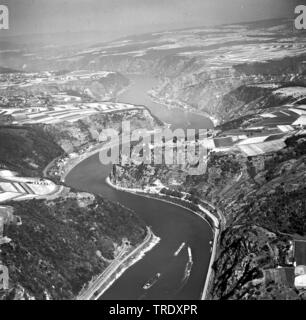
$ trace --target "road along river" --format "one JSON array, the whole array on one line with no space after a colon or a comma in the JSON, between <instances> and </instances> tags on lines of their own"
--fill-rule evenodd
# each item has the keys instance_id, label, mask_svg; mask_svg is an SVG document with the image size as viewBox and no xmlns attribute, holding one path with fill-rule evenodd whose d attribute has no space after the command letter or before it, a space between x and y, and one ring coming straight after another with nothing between
<instances>
[{"instance_id":1,"label":"road along river","mask_svg":"<svg viewBox=\"0 0 306 320\"><path fill-rule=\"evenodd\" d=\"M131 299L135 300L140 299L187 299L191 300L200 299L206 278L211 252L211 247L210 243L213 239L213 233L209 225L202 219L188 210L176 205L126 192L117 190L108 185L105 181L112 167L102 165L97 154L78 164L66 177L66 183L75 188L100 195L107 199L121 204L134 210L152 229L155 235L161 238L160 242L139 261L127 270L100 298L104 300L110 299L119 300ZM203 117L204 123L193 122L191 116L186 115L178 120L177 110L172 110L172 117L167 108L152 102L145 93L155 84L153 78L133 77L133 83L128 90L123 93L119 101L147 106L151 111L164 122L171 123L170 119L176 119L176 126L189 127L191 122L197 128L206 128L211 126L210 120ZM145 290L143 286L151 279L155 277L158 272L160 276L149 289ZM186 274L189 259L188 246L192 256L192 265L190 275ZM175 253L184 241L186 244L176 256ZM163 107L164 113L160 112Z\"/></svg>"}]
</instances>

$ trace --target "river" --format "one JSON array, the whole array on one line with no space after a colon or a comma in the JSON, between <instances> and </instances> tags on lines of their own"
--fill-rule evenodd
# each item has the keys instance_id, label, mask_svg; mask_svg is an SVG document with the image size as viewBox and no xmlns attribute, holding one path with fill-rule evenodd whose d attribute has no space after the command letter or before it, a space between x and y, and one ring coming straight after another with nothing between
<instances>
[{"instance_id":1,"label":"river","mask_svg":"<svg viewBox=\"0 0 306 320\"><path fill-rule=\"evenodd\" d=\"M128 75L129 78L132 84L117 98L118 102L129 103L136 105L143 105L147 107L155 116L165 123L170 124L173 129L180 128L208 129L213 128L213 124L211 120L205 116L190 112L185 111L179 108L168 108L164 105L157 103L153 102L147 92L153 88L158 84L158 79L153 77L138 75Z\"/></svg>"},{"instance_id":2,"label":"river","mask_svg":"<svg viewBox=\"0 0 306 320\"><path fill-rule=\"evenodd\" d=\"M150 199L133 194L116 190L110 187L105 181L112 167L101 165L97 154L82 162L71 171L65 180L67 184L78 189L98 194L109 200L119 203L134 210L152 229L155 235L161 238L160 242L139 261L127 270L100 298L104 300L122 300L155 299L160 300L177 299L196 300L200 298L204 286L210 258L210 246L209 242L213 240L213 234L211 228L203 219L180 207L154 199ZM193 115L174 109L169 110L164 106L152 102L146 92L156 84L156 79L148 77L132 76L133 84L120 97L117 101L135 104L144 105L150 109L152 113L163 121L171 124L176 127L187 128L185 127L204 128L211 127L211 121L206 118ZM190 276L184 280L185 270L188 259L188 245L191 249L193 263ZM143 289L144 284L158 273L162 274L157 282L148 290ZM173 256L175 252L184 241L186 245L177 256Z\"/></svg>"}]
</instances>

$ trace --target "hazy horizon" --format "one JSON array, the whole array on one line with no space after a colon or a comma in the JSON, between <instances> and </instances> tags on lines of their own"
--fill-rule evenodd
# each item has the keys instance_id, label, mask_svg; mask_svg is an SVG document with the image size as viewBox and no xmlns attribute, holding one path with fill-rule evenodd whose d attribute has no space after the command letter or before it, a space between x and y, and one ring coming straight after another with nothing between
<instances>
[{"instance_id":1,"label":"hazy horizon","mask_svg":"<svg viewBox=\"0 0 306 320\"><path fill-rule=\"evenodd\" d=\"M8 5L10 12L10 30L0 30L0 38L35 36L43 38L48 35L57 34L68 35L72 33L99 33L99 41L108 41L139 34L196 27L217 25L231 23L239 23L282 18L293 18L293 10L296 0L217 0L106 0L55 0L51 3L46 0L33 0L27 3L20 0L4 0L0 3Z\"/></svg>"}]
</instances>

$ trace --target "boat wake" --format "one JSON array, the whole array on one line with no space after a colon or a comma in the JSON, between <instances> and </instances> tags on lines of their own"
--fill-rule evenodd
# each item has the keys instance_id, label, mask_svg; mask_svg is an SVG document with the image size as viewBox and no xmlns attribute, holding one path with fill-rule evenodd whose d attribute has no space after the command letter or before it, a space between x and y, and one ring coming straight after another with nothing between
<instances>
[{"instance_id":1,"label":"boat wake","mask_svg":"<svg viewBox=\"0 0 306 320\"><path fill-rule=\"evenodd\" d=\"M191 270L193 265L192 254L190 247L188 247L188 260L185 267L184 274L179 287L176 289L174 295L178 294L183 288L187 283L191 274Z\"/></svg>"},{"instance_id":2,"label":"boat wake","mask_svg":"<svg viewBox=\"0 0 306 320\"><path fill-rule=\"evenodd\" d=\"M185 242L183 242L176 252L175 251L174 256L178 256L178 255L185 246Z\"/></svg>"},{"instance_id":3,"label":"boat wake","mask_svg":"<svg viewBox=\"0 0 306 320\"><path fill-rule=\"evenodd\" d=\"M186 265L184 273L184 277L182 281L183 283L186 280L188 280L190 276L192 267L193 265L192 254L191 249L192 248L188 247L188 261Z\"/></svg>"}]
</instances>

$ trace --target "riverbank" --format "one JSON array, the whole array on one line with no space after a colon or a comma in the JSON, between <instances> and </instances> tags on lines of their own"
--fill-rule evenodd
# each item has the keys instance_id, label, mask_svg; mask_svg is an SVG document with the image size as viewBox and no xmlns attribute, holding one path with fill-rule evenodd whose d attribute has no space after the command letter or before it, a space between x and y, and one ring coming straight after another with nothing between
<instances>
[{"instance_id":1,"label":"riverbank","mask_svg":"<svg viewBox=\"0 0 306 320\"><path fill-rule=\"evenodd\" d=\"M143 242L136 247L131 252L127 251L122 254L123 255L119 254L111 263L97 278L92 280L89 284L87 288L83 289L79 294L76 300L98 300L124 272L132 266L138 261L142 259L143 256L160 242L160 238L154 235L151 229L147 226L147 233L146 237Z\"/></svg>"},{"instance_id":2,"label":"riverbank","mask_svg":"<svg viewBox=\"0 0 306 320\"><path fill-rule=\"evenodd\" d=\"M194 124L197 129L202 127L201 118L196 120L191 117L190 118L185 115L186 110L184 114L182 109L180 115L176 114L174 116L173 112L167 112L168 108L160 106L150 105L149 99L144 96L140 95L140 98L137 94L146 91L142 87L142 80L141 83L141 88L136 90L136 92L132 91L129 95L125 96L119 99L125 102L130 103L141 106L149 104L152 108L149 108L154 114L159 115L163 115L163 111L167 113L166 117L162 117L163 122L172 123L171 120L176 115L179 120L172 125L185 128L185 126L190 128L191 122L189 121L193 121L192 124ZM150 192L149 195L147 193L146 195L142 194L142 196L155 200L159 200L161 202L168 202L169 204L178 206L185 210L193 213L198 216L206 222L203 225L203 229L208 229L204 233L208 235L211 241L211 230L215 230L215 224L213 221L213 215L205 214L201 214L200 211L198 212L190 210L186 202L181 205L174 202L174 199L170 199L166 200L166 199L157 198L156 193L155 195ZM62 163L64 168L61 180L65 182L68 175L71 171L74 168L82 162L89 158L100 150L96 147L94 149L84 152L81 156L77 156L76 159L67 159ZM203 270L201 270L199 265L197 270L199 279L201 279L201 285L198 285L198 289L197 294L192 299L198 299L202 298L204 290L203 288L207 287L206 283L207 279L206 275L203 276ZM209 245L207 240L207 254L205 254L205 259L203 258L204 252L201 256L201 261L205 261L205 266L209 265L209 259L214 260L214 255L212 258L209 252ZM127 193L133 194L135 192L131 192L131 190L127 190L126 189ZM128 282L129 281L124 281L125 288ZM103 183L100 184L105 184L104 181L106 177L103 177ZM136 94L137 98L138 99L133 99ZM190 220L197 220L192 217ZM212 250L213 254L217 250ZM156 257L157 262L158 261L159 257ZM153 224L147 223L148 226ZM151 89L151 81L149 85ZM213 273L209 272L208 274L210 275ZM96 185L99 182L95 181ZM114 189L112 186L110 190ZM173 206L171 210L175 209ZM91 183L88 180L87 183ZM73 185L79 185L77 183ZM134 190L136 192L140 190ZM144 202L147 200L141 200ZM218 243L215 240L214 243ZM148 201L153 201L151 200L148 199ZM206 238L204 237L201 236L201 238ZM90 169L88 168L88 169L90 173ZM157 227L157 231L158 229L160 227ZM200 234L199 232L195 234ZM199 225L200 223L197 221ZM210 266L212 265L210 262ZM146 87L146 85L143 86ZM179 116L182 115L182 117ZM206 120L209 121L209 119ZM129 205L126 206L129 207ZM114 192L116 191L111 191ZM198 237L193 237L196 238ZM148 277L149 279L149 274ZM187 214L188 217L188 213Z\"/></svg>"},{"instance_id":3,"label":"riverbank","mask_svg":"<svg viewBox=\"0 0 306 320\"><path fill-rule=\"evenodd\" d=\"M208 296L210 291L211 291L211 287L213 283L214 275L212 267L214 262L215 262L217 249L219 240L220 230L220 225L218 220L218 226L215 226L214 233L214 237L210 261L205 283L203 291L201 298L201 300L208 300ZM203 211L207 211L208 210L204 209L200 204L199 206Z\"/></svg>"},{"instance_id":4,"label":"riverbank","mask_svg":"<svg viewBox=\"0 0 306 320\"><path fill-rule=\"evenodd\" d=\"M105 182L111 187L117 190L135 194L141 196L169 203L180 207L198 216L210 225L213 231L214 235L213 243L209 265L204 287L201 293L201 299L206 300L209 294L211 285L213 281L213 273L212 266L215 260L218 245L220 224L219 219L208 210L199 205L198 208L205 216L189 208L188 206L187 200L181 200L185 203L180 204L176 202L169 196L165 199L161 199L161 194L153 188L149 188L148 190L123 188L113 184L108 177ZM91 157L103 149L103 145L92 146L90 150L76 157L66 159L61 169L61 181L65 182L67 176L74 168L82 162ZM143 253L139 252L137 257L134 258L128 266L122 269L118 270L117 275L111 282L103 292L104 292L129 268L143 257ZM151 250L156 244L156 243L148 249Z\"/></svg>"},{"instance_id":5,"label":"riverbank","mask_svg":"<svg viewBox=\"0 0 306 320\"><path fill-rule=\"evenodd\" d=\"M171 102L176 104L174 107L171 103L167 103L167 100L160 98L155 92L151 90L148 94L148 95L153 102L162 105L167 108L167 109L172 110L178 109L184 112L187 112L194 115L198 116L203 117L203 116L209 119L213 123L214 127L219 126L220 122L217 118L210 114L206 112L200 112L196 109L186 104L183 104L179 102Z\"/></svg>"},{"instance_id":6,"label":"riverbank","mask_svg":"<svg viewBox=\"0 0 306 320\"><path fill-rule=\"evenodd\" d=\"M163 199L157 196L157 195L161 196L161 194L157 192L153 192L149 193L144 191L145 190L135 188L131 189L118 186L112 183L109 177L106 179L106 183L113 188L125 192L129 192L143 197L152 198L181 207L190 212L198 216L206 222L209 223L213 230L214 236L213 244L211 254L208 270L206 277L205 284L203 290L201 294L201 300L207 300L213 280L214 276L212 268L214 261L215 261L218 244L220 232L220 223L218 218L202 206L200 205L197 206L199 210L209 217L210 221L208 221L206 217L184 205L171 200L171 196L163 196L167 198ZM181 200L186 202L186 200Z\"/></svg>"},{"instance_id":7,"label":"riverbank","mask_svg":"<svg viewBox=\"0 0 306 320\"><path fill-rule=\"evenodd\" d=\"M92 299L97 300L124 272L144 257L144 255L156 246L160 242L160 238L155 235L149 227L147 227L147 236L134 250L122 256L117 257L114 262L95 279L93 281L87 288L81 291L76 299L79 300L90 300ZM71 159L68 157L61 168L60 180L64 183L67 176L75 167L83 161L99 152L103 148L102 144L97 146L93 146L91 150ZM47 177L49 171L54 166L59 159L54 159L46 168L44 172Z\"/></svg>"}]
</instances>

